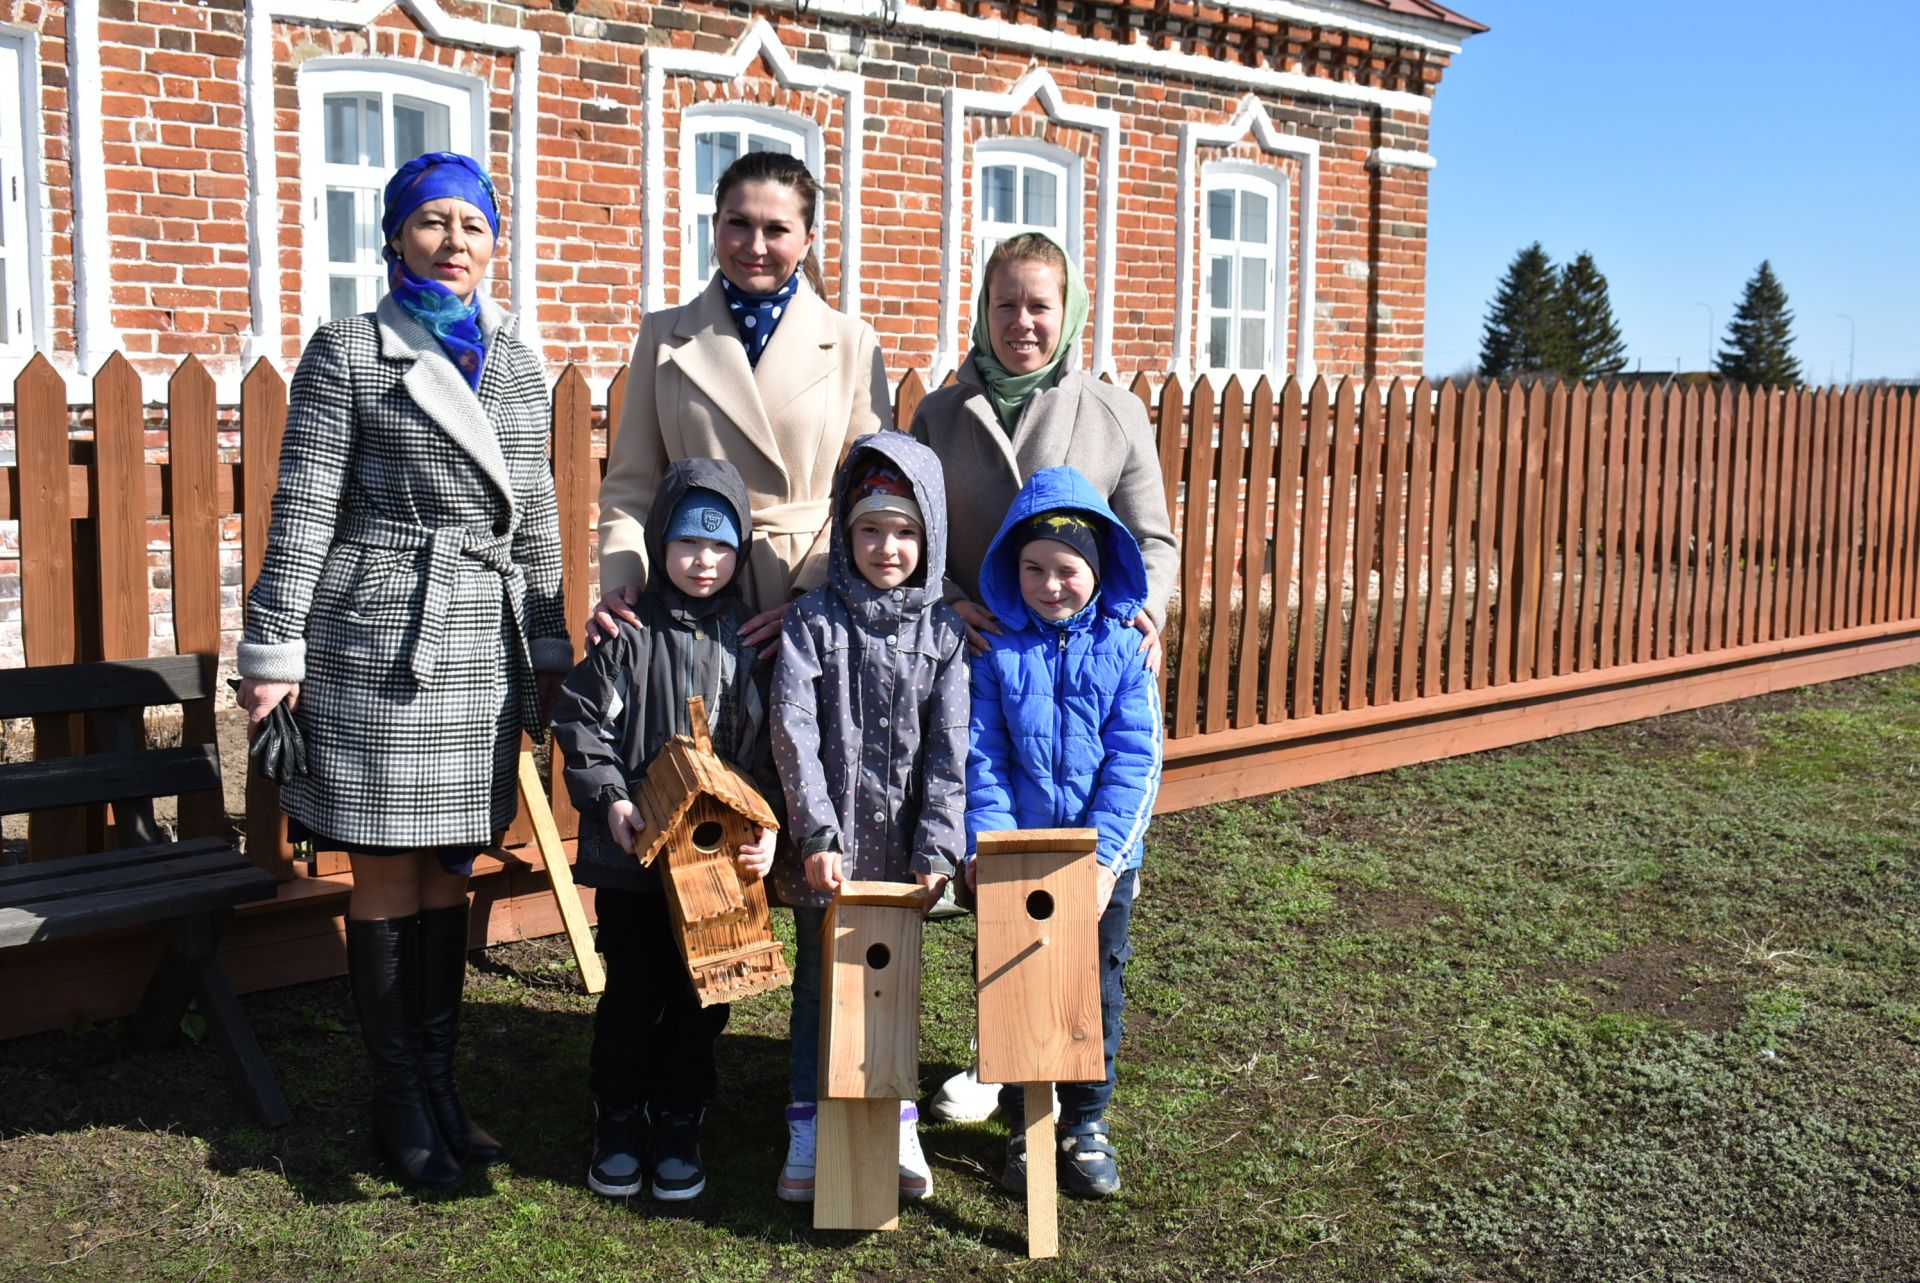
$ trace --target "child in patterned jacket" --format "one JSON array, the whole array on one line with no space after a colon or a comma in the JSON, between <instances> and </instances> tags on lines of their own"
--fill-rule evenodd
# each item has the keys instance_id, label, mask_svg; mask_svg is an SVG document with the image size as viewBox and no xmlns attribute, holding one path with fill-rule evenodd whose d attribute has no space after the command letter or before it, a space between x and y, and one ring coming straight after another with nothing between
<instances>
[{"instance_id":1,"label":"child in patterned jacket","mask_svg":"<svg viewBox=\"0 0 1920 1283\"><path fill-rule=\"evenodd\" d=\"M772 698L773 754L785 795L794 855L775 860L773 886L794 909L798 942L791 1021L789 1147L776 1192L788 1202L813 1199L824 911L844 880L917 881L937 893L955 869L963 844L968 716L968 681L962 621L942 599L946 537L945 488L938 458L905 433L881 432L855 440L836 482L828 584L801 597L786 615ZM904 1198L924 1198L931 1190L931 1175L918 1141L916 1102L902 1101L900 1116L900 1191Z\"/></svg>"}]
</instances>

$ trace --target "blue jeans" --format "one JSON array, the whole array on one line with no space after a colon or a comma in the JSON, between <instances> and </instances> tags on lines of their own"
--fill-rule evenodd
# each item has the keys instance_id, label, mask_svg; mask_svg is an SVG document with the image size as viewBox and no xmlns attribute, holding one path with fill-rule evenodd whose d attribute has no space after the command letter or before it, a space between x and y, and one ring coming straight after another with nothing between
<instances>
[{"instance_id":1,"label":"blue jeans","mask_svg":"<svg viewBox=\"0 0 1920 1283\"><path fill-rule=\"evenodd\" d=\"M1137 869L1120 878L1098 928L1101 965L1101 1004L1106 1075L1102 1082L1056 1084L1061 1109L1060 1120L1063 1127L1102 1120L1116 1083L1116 1056L1122 1034L1125 1003L1123 983L1126 965L1132 954L1129 936L1131 914L1139 891L1140 875ZM1021 1084L1003 1085L999 1101L1004 1118L1016 1129L1024 1125L1024 1093Z\"/></svg>"},{"instance_id":2,"label":"blue jeans","mask_svg":"<svg viewBox=\"0 0 1920 1283\"><path fill-rule=\"evenodd\" d=\"M827 909L794 906L797 953L792 983L790 1025L790 1076L789 1099L797 1104L817 1101L820 1047L821 995L823 960L822 935Z\"/></svg>"}]
</instances>

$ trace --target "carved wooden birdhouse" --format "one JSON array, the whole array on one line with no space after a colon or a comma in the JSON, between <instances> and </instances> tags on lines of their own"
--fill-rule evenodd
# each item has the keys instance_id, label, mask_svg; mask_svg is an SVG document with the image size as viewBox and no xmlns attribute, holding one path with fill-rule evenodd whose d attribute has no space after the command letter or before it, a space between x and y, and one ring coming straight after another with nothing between
<instances>
[{"instance_id":1,"label":"carved wooden birdhouse","mask_svg":"<svg viewBox=\"0 0 1920 1283\"><path fill-rule=\"evenodd\" d=\"M977 862L979 1078L986 1083L1086 1082L1103 1079L1105 1072L1099 984L1096 834L1092 828L979 833L976 844Z\"/></svg>"},{"instance_id":2,"label":"carved wooden birdhouse","mask_svg":"<svg viewBox=\"0 0 1920 1283\"><path fill-rule=\"evenodd\" d=\"M773 933L763 881L742 877L734 860L739 845L753 841L758 828L778 828L772 809L743 775L713 752L702 698L688 699L693 735L673 737L652 760L635 798L645 824L636 853L643 867L663 859L661 875L677 937L702 1006L733 1001L790 983L791 976Z\"/></svg>"},{"instance_id":3,"label":"carved wooden birdhouse","mask_svg":"<svg viewBox=\"0 0 1920 1283\"><path fill-rule=\"evenodd\" d=\"M846 882L829 908L823 928L822 1004L815 1202L815 1228L890 1229L897 1227L899 1103L917 1097L922 924L932 894L913 883Z\"/></svg>"}]
</instances>

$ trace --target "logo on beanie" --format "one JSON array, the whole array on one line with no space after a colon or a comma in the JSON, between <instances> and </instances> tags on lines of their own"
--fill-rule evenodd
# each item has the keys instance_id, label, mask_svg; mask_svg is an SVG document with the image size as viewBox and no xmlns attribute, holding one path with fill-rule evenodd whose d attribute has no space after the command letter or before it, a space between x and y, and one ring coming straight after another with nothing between
<instances>
[{"instance_id":1,"label":"logo on beanie","mask_svg":"<svg viewBox=\"0 0 1920 1283\"><path fill-rule=\"evenodd\" d=\"M710 533L718 531L723 523L722 514L716 509L710 507L703 509L700 513L700 521L703 528Z\"/></svg>"}]
</instances>

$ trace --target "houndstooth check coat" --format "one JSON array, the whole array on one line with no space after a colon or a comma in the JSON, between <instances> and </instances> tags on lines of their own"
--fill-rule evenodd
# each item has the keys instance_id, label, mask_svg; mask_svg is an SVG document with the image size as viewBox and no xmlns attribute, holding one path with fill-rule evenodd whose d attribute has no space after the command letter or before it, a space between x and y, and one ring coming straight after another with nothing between
<instances>
[{"instance_id":1,"label":"houndstooth check coat","mask_svg":"<svg viewBox=\"0 0 1920 1283\"><path fill-rule=\"evenodd\" d=\"M294 375L265 560L249 596L239 667L245 677L302 683L295 716L308 741L310 772L281 789L284 809L316 832L352 845L412 848L486 843L511 821L516 805L516 761L522 729L540 730L533 672L565 672L573 662L560 600L561 560L549 449L550 401L540 362L512 333L512 319L483 298L480 321L489 341L477 393L468 386L432 335L387 297L374 313L334 321L315 332Z\"/></svg>"}]
</instances>

